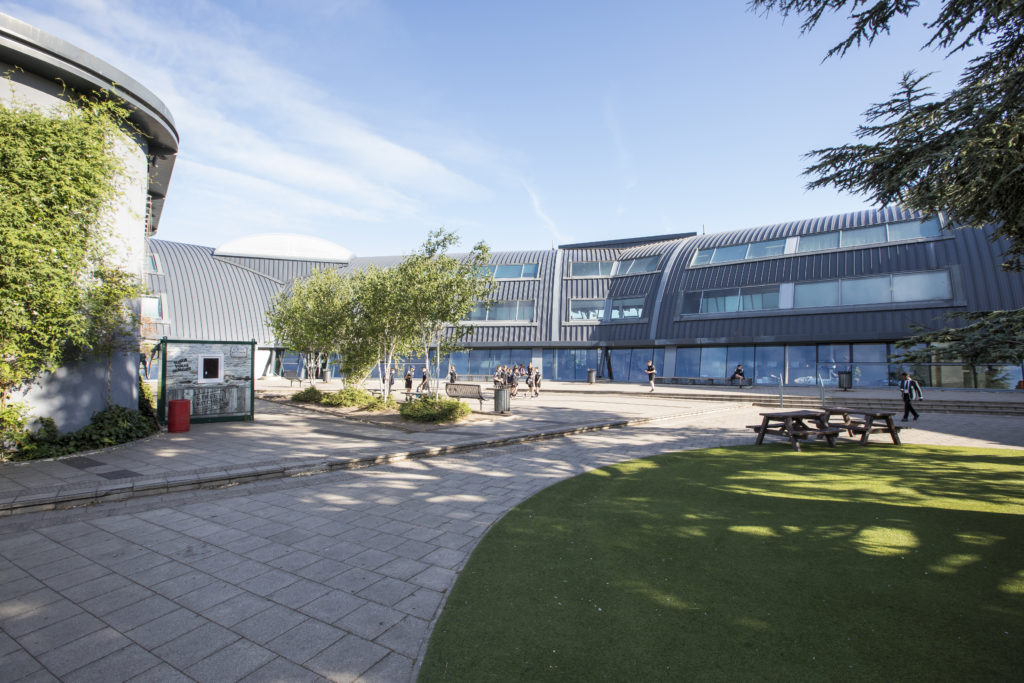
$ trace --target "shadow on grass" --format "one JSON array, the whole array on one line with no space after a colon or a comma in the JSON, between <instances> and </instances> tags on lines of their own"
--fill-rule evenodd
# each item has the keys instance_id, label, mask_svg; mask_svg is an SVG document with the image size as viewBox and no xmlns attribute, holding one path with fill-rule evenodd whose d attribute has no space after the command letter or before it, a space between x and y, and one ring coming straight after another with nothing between
<instances>
[{"instance_id":1,"label":"shadow on grass","mask_svg":"<svg viewBox=\"0 0 1024 683\"><path fill-rule=\"evenodd\" d=\"M482 540L455 587L432 638L420 680L798 680L1013 680L1024 668L1024 458L1019 451L988 451L914 446L825 449L796 453L782 446L673 453L605 468L549 487L513 511Z\"/></svg>"}]
</instances>

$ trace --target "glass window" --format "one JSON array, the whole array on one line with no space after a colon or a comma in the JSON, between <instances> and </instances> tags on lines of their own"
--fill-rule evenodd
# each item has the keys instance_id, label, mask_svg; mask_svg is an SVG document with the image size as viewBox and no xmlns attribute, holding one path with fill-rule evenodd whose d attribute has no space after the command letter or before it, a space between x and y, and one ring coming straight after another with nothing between
<instances>
[{"instance_id":1,"label":"glass window","mask_svg":"<svg viewBox=\"0 0 1024 683\"><path fill-rule=\"evenodd\" d=\"M844 306L851 305L887 303L891 301L890 284L889 276L841 280L841 301Z\"/></svg>"},{"instance_id":2,"label":"glass window","mask_svg":"<svg viewBox=\"0 0 1024 683\"><path fill-rule=\"evenodd\" d=\"M627 382L629 378L629 370L631 353L631 349L608 349L606 352L606 359L608 371L608 378L614 382Z\"/></svg>"},{"instance_id":3,"label":"glass window","mask_svg":"<svg viewBox=\"0 0 1024 683\"><path fill-rule=\"evenodd\" d=\"M727 352L726 372L725 377L730 377L738 364L743 365L745 376L748 382L755 376L755 371L754 362L755 352L753 346L739 346L735 347L728 347Z\"/></svg>"},{"instance_id":4,"label":"glass window","mask_svg":"<svg viewBox=\"0 0 1024 683\"><path fill-rule=\"evenodd\" d=\"M892 292L893 301L916 301L940 299L952 299L952 294L948 272L944 271L893 275Z\"/></svg>"},{"instance_id":5,"label":"glass window","mask_svg":"<svg viewBox=\"0 0 1024 683\"><path fill-rule=\"evenodd\" d=\"M591 300L570 300L570 320L584 320L597 321L602 319L605 305L604 299L595 299Z\"/></svg>"},{"instance_id":6,"label":"glass window","mask_svg":"<svg viewBox=\"0 0 1024 683\"><path fill-rule=\"evenodd\" d=\"M495 320L509 321L516 320L517 308L517 301L496 301L492 303L487 318L490 321L497 321Z\"/></svg>"},{"instance_id":7,"label":"glass window","mask_svg":"<svg viewBox=\"0 0 1024 683\"><path fill-rule=\"evenodd\" d=\"M726 377L727 351L726 347L706 347L702 349L701 358L699 377Z\"/></svg>"},{"instance_id":8,"label":"glass window","mask_svg":"<svg viewBox=\"0 0 1024 683\"><path fill-rule=\"evenodd\" d=\"M611 309L611 320L628 319L638 319L643 317L645 297L613 299Z\"/></svg>"},{"instance_id":9,"label":"glass window","mask_svg":"<svg viewBox=\"0 0 1024 683\"><path fill-rule=\"evenodd\" d=\"M734 312L739 309L739 289L729 289L727 290L713 290L705 292L701 302L700 313L708 313Z\"/></svg>"},{"instance_id":10,"label":"glass window","mask_svg":"<svg viewBox=\"0 0 1024 683\"><path fill-rule=\"evenodd\" d=\"M497 279L516 279L533 278L537 277L538 269L538 264L533 263L529 264L508 264L493 266L485 266L486 270L492 274Z\"/></svg>"},{"instance_id":11,"label":"glass window","mask_svg":"<svg viewBox=\"0 0 1024 683\"><path fill-rule=\"evenodd\" d=\"M695 255L692 262L693 265L700 265L710 263L715 250L712 248L710 249L703 249L698 251Z\"/></svg>"},{"instance_id":12,"label":"glass window","mask_svg":"<svg viewBox=\"0 0 1024 683\"><path fill-rule=\"evenodd\" d=\"M741 310L747 311L777 309L779 306L779 288L776 284L772 286L768 286L745 288L741 289Z\"/></svg>"},{"instance_id":13,"label":"glass window","mask_svg":"<svg viewBox=\"0 0 1024 683\"><path fill-rule=\"evenodd\" d=\"M784 253L785 249L785 239L751 243L747 252L746 257L748 259L767 257L780 255Z\"/></svg>"},{"instance_id":14,"label":"glass window","mask_svg":"<svg viewBox=\"0 0 1024 683\"><path fill-rule=\"evenodd\" d=\"M716 248L712 257L711 262L716 263L739 260L743 260L746 256L747 248L745 244Z\"/></svg>"},{"instance_id":15,"label":"glass window","mask_svg":"<svg viewBox=\"0 0 1024 683\"><path fill-rule=\"evenodd\" d=\"M852 344L853 378L855 386L871 386L876 387L889 385L888 346L882 342L874 344Z\"/></svg>"},{"instance_id":16,"label":"glass window","mask_svg":"<svg viewBox=\"0 0 1024 683\"><path fill-rule=\"evenodd\" d=\"M841 245L844 247L850 247L883 242L886 242L886 229L884 225L878 225L861 228L849 229L841 231Z\"/></svg>"},{"instance_id":17,"label":"glass window","mask_svg":"<svg viewBox=\"0 0 1024 683\"><path fill-rule=\"evenodd\" d=\"M480 268L480 271L484 274L489 275L493 277L494 276L496 267L492 265L485 265Z\"/></svg>"},{"instance_id":18,"label":"glass window","mask_svg":"<svg viewBox=\"0 0 1024 683\"><path fill-rule=\"evenodd\" d=\"M570 266L570 277L604 277L611 276L615 261L593 261L591 262L573 262Z\"/></svg>"},{"instance_id":19,"label":"glass window","mask_svg":"<svg viewBox=\"0 0 1024 683\"><path fill-rule=\"evenodd\" d=\"M496 267L495 274L495 278L500 279L517 279L522 277L522 264L515 264L513 265L500 265Z\"/></svg>"},{"instance_id":20,"label":"glass window","mask_svg":"<svg viewBox=\"0 0 1024 683\"><path fill-rule=\"evenodd\" d=\"M155 254L146 252L144 259L144 272L149 273L156 274L160 273L158 262L158 260Z\"/></svg>"},{"instance_id":21,"label":"glass window","mask_svg":"<svg viewBox=\"0 0 1024 683\"><path fill-rule=\"evenodd\" d=\"M941 230L938 218L933 218L923 221L911 221L889 224L888 228L889 234L889 241L895 241L922 238L926 238L939 237Z\"/></svg>"},{"instance_id":22,"label":"glass window","mask_svg":"<svg viewBox=\"0 0 1024 683\"><path fill-rule=\"evenodd\" d=\"M787 347L787 375L786 384L793 385L816 385L816 346L805 346L793 345Z\"/></svg>"},{"instance_id":23,"label":"glass window","mask_svg":"<svg viewBox=\"0 0 1024 683\"><path fill-rule=\"evenodd\" d=\"M695 314L700 312L701 301L703 292L697 291L690 291L683 294L681 313L684 314Z\"/></svg>"},{"instance_id":24,"label":"glass window","mask_svg":"<svg viewBox=\"0 0 1024 683\"><path fill-rule=\"evenodd\" d=\"M575 380L584 380L588 379L587 374L589 369L595 369L599 376L603 376L604 372L602 367L599 366L598 349L577 349L575 357Z\"/></svg>"},{"instance_id":25,"label":"glass window","mask_svg":"<svg viewBox=\"0 0 1024 683\"><path fill-rule=\"evenodd\" d=\"M696 377L700 376L700 359L701 351L700 347L676 348L675 371L674 376L679 377Z\"/></svg>"},{"instance_id":26,"label":"glass window","mask_svg":"<svg viewBox=\"0 0 1024 683\"><path fill-rule=\"evenodd\" d=\"M840 289L838 281L824 281L826 282L798 283L794 285L794 308L839 306L840 302Z\"/></svg>"},{"instance_id":27,"label":"glass window","mask_svg":"<svg viewBox=\"0 0 1024 683\"><path fill-rule=\"evenodd\" d=\"M528 321L532 322L534 319L535 306L533 300L529 301L519 301L517 320L522 321Z\"/></svg>"},{"instance_id":28,"label":"glass window","mask_svg":"<svg viewBox=\"0 0 1024 683\"><path fill-rule=\"evenodd\" d=\"M818 357L819 363L849 363L851 359L851 352L849 344L823 344L817 346Z\"/></svg>"},{"instance_id":29,"label":"glass window","mask_svg":"<svg viewBox=\"0 0 1024 683\"><path fill-rule=\"evenodd\" d=\"M650 257L628 260L619 262L616 274L621 275L643 273L652 272L656 271L660 260L659 255Z\"/></svg>"},{"instance_id":30,"label":"glass window","mask_svg":"<svg viewBox=\"0 0 1024 683\"><path fill-rule=\"evenodd\" d=\"M162 300L161 296L143 296L140 300L140 314L143 318L147 318L155 320L163 319Z\"/></svg>"},{"instance_id":31,"label":"glass window","mask_svg":"<svg viewBox=\"0 0 1024 683\"><path fill-rule=\"evenodd\" d=\"M768 384L777 385L781 376L782 378L785 365L785 348L781 346L758 346L755 350L754 374L746 373L747 378L754 377L754 382L758 384Z\"/></svg>"},{"instance_id":32,"label":"glass window","mask_svg":"<svg viewBox=\"0 0 1024 683\"><path fill-rule=\"evenodd\" d=\"M835 249L839 247L839 233L834 231L808 235L799 236L798 252L805 252Z\"/></svg>"},{"instance_id":33,"label":"glass window","mask_svg":"<svg viewBox=\"0 0 1024 683\"><path fill-rule=\"evenodd\" d=\"M476 302L468 315L466 319L472 321L483 321L487 319L487 310L482 302Z\"/></svg>"},{"instance_id":34,"label":"glass window","mask_svg":"<svg viewBox=\"0 0 1024 683\"><path fill-rule=\"evenodd\" d=\"M633 382L642 382L647 383L649 379L646 373L647 361L653 361L658 377L664 375L664 369L662 366L664 349L633 348L631 356L628 381Z\"/></svg>"}]
</instances>

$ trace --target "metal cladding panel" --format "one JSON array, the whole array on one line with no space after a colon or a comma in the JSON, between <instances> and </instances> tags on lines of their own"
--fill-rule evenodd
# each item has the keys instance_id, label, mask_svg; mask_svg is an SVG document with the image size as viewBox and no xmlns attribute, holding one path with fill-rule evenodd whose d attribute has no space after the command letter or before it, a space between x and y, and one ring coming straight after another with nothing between
<instances>
[{"instance_id":1,"label":"metal cladding panel","mask_svg":"<svg viewBox=\"0 0 1024 683\"><path fill-rule=\"evenodd\" d=\"M266 343L274 338L266 323L264 314L280 286L271 279L213 258L213 248L150 239L150 249L158 258L164 275L148 275L148 283L152 293L164 295L166 308L164 312L166 323L160 326L166 336L183 339L224 340L254 339Z\"/></svg>"},{"instance_id":2,"label":"metal cladding panel","mask_svg":"<svg viewBox=\"0 0 1024 683\"><path fill-rule=\"evenodd\" d=\"M991 242L992 229L947 229L942 238L870 245L856 248L686 268L697 249L709 246L707 238L698 238L685 246L678 265L669 276L656 337L665 341L695 338L744 343L754 338L782 340L863 339L873 335L883 340L909 336L911 323L931 328L946 326L941 314L963 310L992 310L1024 307L1024 274L1001 271L998 264L1008 242ZM945 306L863 311L844 309L806 314L792 312L770 315L737 314L731 318L677 320L683 292L789 282L805 282L927 270L948 269L953 279L954 302ZM865 212L748 231L742 240L734 234L710 236L724 244L742 243L756 239L774 239L804 230L814 232L920 218L920 213L892 210L877 212Z\"/></svg>"},{"instance_id":3,"label":"metal cladding panel","mask_svg":"<svg viewBox=\"0 0 1024 683\"><path fill-rule=\"evenodd\" d=\"M531 324L475 324L473 333L462 340L462 344L515 345L534 344L546 337L540 330L550 329L551 303L553 296L552 287L556 252L549 250L537 251L513 251L492 253L488 264L495 265L526 264L538 263L538 274L536 278L496 280L496 288L492 296L493 300L526 300L534 302L535 319Z\"/></svg>"},{"instance_id":4,"label":"metal cladding panel","mask_svg":"<svg viewBox=\"0 0 1024 683\"><path fill-rule=\"evenodd\" d=\"M229 264L248 269L264 275L280 283L285 283L308 276L315 270L337 269L345 266L336 262L279 259L229 256L218 256L214 258Z\"/></svg>"}]
</instances>

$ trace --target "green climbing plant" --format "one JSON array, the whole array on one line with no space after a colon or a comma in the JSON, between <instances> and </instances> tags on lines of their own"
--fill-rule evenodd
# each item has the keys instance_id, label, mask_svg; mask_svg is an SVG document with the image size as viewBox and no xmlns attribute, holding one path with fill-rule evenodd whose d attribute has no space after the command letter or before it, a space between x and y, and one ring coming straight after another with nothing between
<instances>
[{"instance_id":1,"label":"green climbing plant","mask_svg":"<svg viewBox=\"0 0 1024 683\"><path fill-rule=\"evenodd\" d=\"M0 411L6 418L0 422L0 446L5 454L15 445L24 408L11 400L12 392L31 383L43 373L56 368L72 354L86 349L105 353L131 323L125 308L116 303L139 293L138 284L109 262L109 218L121 193L119 182L126 170L114 147L131 129L127 111L112 94L102 93L89 97L70 94L62 104L46 109L14 102L0 102Z\"/></svg>"}]
</instances>

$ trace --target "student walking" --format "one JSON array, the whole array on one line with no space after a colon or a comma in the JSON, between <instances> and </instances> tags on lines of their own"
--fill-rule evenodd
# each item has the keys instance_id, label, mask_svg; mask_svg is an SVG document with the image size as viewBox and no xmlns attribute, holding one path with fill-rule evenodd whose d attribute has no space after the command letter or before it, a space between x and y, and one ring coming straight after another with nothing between
<instances>
[{"instance_id":1,"label":"student walking","mask_svg":"<svg viewBox=\"0 0 1024 683\"><path fill-rule=\"evenodd\" d=\"M406 399L408 400L412 392L413 378L413 371L411 366L407 366L407 370L404 376L404 380L405 388Z\"/></svg>"},{"instance_id":2,"label":"student walking","mask_svg":"<svg viewBox=\"0 0 1024 683\"><path fill-rule=\"evenodd\" d=\"M534 372L533 381L533 397L539 397L539 393L541 385L541 380L542 380L540 367L537 367Z\"/></svg>"},{"instance_id":3,"label":"student walking","mask_svg":"<svg viewBox=\"0 0 1024 683\"><path fill-rule=\"evenodd\" d=\"M422 376L422 380L418 387L417 392L418 394L428 393L430 388L430 376L428 370L426 366L422 366L421 371Z\"/></svg>"},{"instance_id":4,"label":"student walking","mask_svg":"<svg viewBox=\"0 0 1024 683\"><path fill-rule=\"evenodd\" d=\"M646 367L645 371L648 376L650 388L650 392L654 392L655 384L656 370L653 361L649 360Z\"/></svg>"},{"instance_id":5,"label":"student walking","mask_svg":"<svg viewBox=\"0 0 1024 683\"><path fill-rule=\"evenodd\" d=\"M913 414L913 420L918 420L919 414L913 405L913 400L923 398L920 386L918 382L910 376L909 372L903 372L901 381L899 386L904 405L904 411L902 421L908 421L908 414Z\"/></svg>"}]
</instances>

